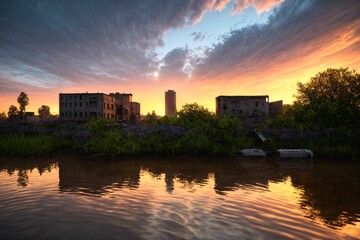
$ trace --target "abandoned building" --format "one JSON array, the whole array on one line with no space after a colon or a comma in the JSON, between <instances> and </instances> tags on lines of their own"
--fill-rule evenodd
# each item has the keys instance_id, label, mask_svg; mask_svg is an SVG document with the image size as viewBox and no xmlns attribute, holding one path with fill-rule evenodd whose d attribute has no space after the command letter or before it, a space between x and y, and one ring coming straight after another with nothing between
<instances>
[{"instance_id":1,"label":"abandoned building","mask_svg":"<svg viewBox=\"0 0 360 240\"><path fill-rule=\"evenodd\" d=\"M271 117L275 117L281 113L282 111L283 105L283 101L281 100L277 101L271 102L269 104L269 116Z\"/></svg>"},{"instance_id":2,"label":"abandoned building","mask_svg":"<svg viewBox=\"0 0 360 240\"><path fill-rule=\"evenodd\" d=\"M131 110L132 94L122 93L117 92L115 93L110 93L110 96L114 98L116 102L117 118L118 121L129 121L130 119Z\"/></svg>"},{"instance_id":3,"label":"abandoned building","mask_svg":"<svg viewBox=\"0 0 360 240\"><path fill-rule=\"evenodd\" d=\"M266 119L270 116L270 112L275 115L281 112L282 105L282 101L278 101L273 103L269 103L269 96L265 95L258 96L220 96L216 97L216 116L226 116L239 117L243 120L245 124L255 126L264 123Z\"/></svg>"},{"instance_id":4,"label":"abandoned building","mask_svg":"<svg viewBox=\"0 0 360 240\"><path fill-rule=\"evenodd\" d=\"M133 111L131 111L132 99L132 94L128 94L112 93L110 95L102 93L59 93L59 115L61 121L66 121L85 122L91 119L98 118L111 119L115 121L129 121L132 112L137 116L140 116L140 104L136 104L137 108Z\"/></svg>"}]
</instances>

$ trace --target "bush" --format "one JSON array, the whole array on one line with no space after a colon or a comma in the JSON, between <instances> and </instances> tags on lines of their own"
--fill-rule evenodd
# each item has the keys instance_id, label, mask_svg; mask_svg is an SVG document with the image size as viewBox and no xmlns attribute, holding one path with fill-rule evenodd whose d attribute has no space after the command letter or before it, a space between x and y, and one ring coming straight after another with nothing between
<instances>
[{"instance_id":1,"label":"bush","mask_svg":"<svg viewBox=\"0 0 360 240\"><path fill-rule=\"evenodd\" d=\"M117 127L118 127L118 125L115 121L101 118L97 119L90 120L86 125L86 128L91 132L97 134L101 134L106 132Z\"/></svg>"}]
</instances>

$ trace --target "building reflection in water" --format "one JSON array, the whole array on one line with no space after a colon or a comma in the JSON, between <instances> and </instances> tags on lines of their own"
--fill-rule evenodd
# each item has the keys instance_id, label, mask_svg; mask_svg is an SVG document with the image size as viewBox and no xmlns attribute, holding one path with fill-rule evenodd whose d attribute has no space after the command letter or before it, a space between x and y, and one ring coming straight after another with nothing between
<instances>
[{"instance_id":1,"label":"building reflection in water","mask_svg":"<svg viewBox=\"0 0 360 240\"><path fill-rule=\"evenodd\" d=\"M70 192L103 195L111 192L115 189L120 188L138 189L140 182L140 174L141 166L135 162L131 163L127 161L96 160L95 160L86 160L70 161L59 161L59 190L62 192Z\"/></svg>"},{"instance_id":2,"label":"building reflection in water","mask_svg":"<svg viewBox=\"0 0 360 240\"><path fill-rule=\"evenodd\" d=\"M102 196L109 194L123 188L137 190L141 184L141 173L146 172L154 178L164 180L164 190L170 194L176 191L175 186L191 189L195 186L203 186L209 184L209 178L214 178L214 189L215 193L222 195L241 189L256 191L269 191L269 183L282 182L286 179L291 179L292 186L299 190L299 207L303 209L305 215L312 219L318 218L330 227L337 228L360 221L360 167L358 163L348 162L317 162L313 164L308 162L301 162L245 161L217 159L213 160L203 159L168 159L164 160L152 159L130 160L110 160L106 159L98 160L81 159L33 160L29 159L16 161L8 161L3 158L0 162L0 171L5 172L10 175L18 174L17 185L25 187L32 181L28 174L36 169L40 175L55 168L59 170L59 191L62 192Z\"/></svg>"},{"instance_id":3,"label":"building reflection in water","mask_svg":"<svg viewBox=\"0 0 360 240\"><path fill-rule=\"evenodd\" d=\"M166 191L169 193L172 193L174 189L174 185L175 183L174 179L176 178L176 174L174 173L166 173L165 176Z\"/></svg>"}]
</instances>

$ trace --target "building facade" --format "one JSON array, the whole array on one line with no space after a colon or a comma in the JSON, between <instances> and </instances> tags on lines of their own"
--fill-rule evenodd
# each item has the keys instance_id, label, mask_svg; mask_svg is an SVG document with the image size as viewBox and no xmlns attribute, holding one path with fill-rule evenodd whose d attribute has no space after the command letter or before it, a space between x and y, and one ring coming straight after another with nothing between
<instances>
[{"instance_id":1,"label":"building facade","mask_svg":"<svg viewBox=\"0 0 360 240\"><path fill-rule=\"evenodd\" d=\"M25 112L25 118L24 118L27 123L36 123L40 121L40 120L39 116L36 116L34 112Z\"/></svg>"},{"instance_id":2,"label":"building facade","mask_svg":"<svg viewBox=\"0 0 360 240\"><path fill-rule=\"evenodd\" d=\"M282 111L283 105L283 101L281 100L277 101L271 102L269 104L269 116L271 117L275 117L281 113Z\"/></svg>"},{"instance_id":3,"label":"building facade","mask_svg":"<svg viewBox=\"0 0 360 240\"><path fill-rule=\"evenodd\" d=\"M115 92L116 93L110 93L110 96L116 99L117 111L117 121L128 121L130 120L131 110L132 94Z\"/></svg>"},{"instance_id":4,"label":"building facade","mask_svg":"<svg viewBox=\"0 0 360 240\"><path fill-rule=\"evenodd\" d=\"M63 94L62 92L59 96L59 113L61 121L71 121L82 122L87 121L91 119L98 118L112 119L115 120L116 112L116 106L115 99L106 94L102 93L69 93Z\"/></svg>"},{"instance_id":5,"label":"building facade","mask_svg":"<svg viewBox=\"0 0 360 240\"><path fill-rule=\"evenodd\" d=\"M175 115L177 110L176 109L176 92L173 90L167 90L169 91L165 92L165 115L168 116L173 116Z\"/></svg>"},{"instance_id":6,"label":"building facade","mask_svg":"<svg viewBox=\"0 0 360 240\"><path fill-rule=\"evenodd\" d=\"M220 96L216 97L216 116L225 116L240 117L246 124L255 126L265 122L269 115L269 96L265 95L259 96Z\"/></svg>"},{"instance_id":7,"label":"building facade","mask_svg":"<svg viewBox=\"0 0 360 240\"><path fill-rule=\"evenodd\" d=\"M136 102L131 102L130 121L131 120L132 122L136 122L140 121L140 103Z\"/></svg>"},{"instance_id":8,"label":"building facade","mask_svg":"<svg viewBox=\"0 0 360 240\"><path fill-rule=\"evenodd\" d=\"M130 118L130 106L132 99L132 94L121 94L117 93L108 95L103 93L59 93L59 115L61 121L66 121L85 122L91 119L101 118L114 120L117 121L123 120L128 121ZM119 95L127 95L126 97Z\"/></svg>"}]
</instances>

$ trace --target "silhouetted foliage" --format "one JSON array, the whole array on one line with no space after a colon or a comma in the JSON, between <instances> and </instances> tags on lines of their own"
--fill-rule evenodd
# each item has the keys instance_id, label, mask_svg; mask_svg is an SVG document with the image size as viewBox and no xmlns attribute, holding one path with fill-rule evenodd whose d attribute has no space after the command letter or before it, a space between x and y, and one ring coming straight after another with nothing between
<instances>
[{"instance_id":1,"label":"silhouetted foliage","mask_svg":"<svg viewBox=\"0 0 360 240\"><path fill-rule=\"evenodd\" d=\"M42 105L38 110L39 117L42 119L44 119L50 117L50 107L46 105Z\"/></svg>"},{"instance_id":2,"label":"silhouetted foliage","mask_svg":"<svg viewBox=\"0 0 360 240\"><path fill-rule=\"evenodd\" d=\"M16 106L12 105L9 107L8 116L9 118L13 116L19 115L18 114L18 108Z\"/></svg>"},{"instance_id":3,"label":"silhouetted foliage","mask_svg":"<svg viewBox=\"0 0 360 240\"><path fill-rule=\"evenodd\" d=\"M158 115L156 115L155 111L151 111L153 112L151 113L148 112L144 119L144 122L147 124L153 124L157 122L160 118Z\"/></svg>"},{"instance_id":4,"label":"silhouetted foliage","mask_svg":"<svg viewBox=\"0 0 360 240\"><path fill-rule=\"evenodd\" d=\"M360 75L355 70L351 71L346 68L340 68L338 69L327 69L326 71L318 73L316 76L311 78L310 82L303 84L298 82L298 90L297 101L294 105L293 113L296 119L301 120L323 127L342 127L340 126L352 127L359 126L360 112Z\"/></svg>"},{"instance_id":5,"label":"silhouetted foliage","mask_svg":"<svg viewBox=\"0 0 360 240\"><path fill-rule=\"evenodd\" d=\"M354 70L351 71L346 68L332 69L330 68L325 71L319 73L314 77L312 77L310 81L306 83L298 83L298 91L297 100L304 105L308 104L335 103L344 108L356 109L358 110L360 106L360 75Z\"/></svg>"},{"instance_id":6,"label":"silhouetted foliage","mask_svg":"<svg viewBox=\"0 0 360 240\"><path fill-rule=\"evenodd\" d=\"M296 127L306 129L317 129L333 127L337 128L341 127L348 128L356 128L360 127L360 74L353 70L351 71L346 68L341 68L337 69L328 69L324 72L320 72L307 83L298 83L298 91L297 100L280 115L276 119L270 120L271 124L276 127Z\"/></svg>"},{"instance_id":7,"label":"silhouetted foliage","mask_svg":"<svg viewBox=\"0 0 360 240\"><path fill-rule=\"evenodd\" d=\"M17 101L18 101L20 107L19 108L20 111L19 112L21 117L23 116L26 109L26 107L29 103L29 99L28 95L24 92L23 93L22 91L18 97Z\"/></svg>"},{"instance_id":8,"label":"silhouetted foliage","mask_svg":"<svg viewBox=\"0 0 360 240\"><path fill-rule=\"evenodd\" d=\"M5 121L7 118L5 111L4 110L1 114L0 112L0 121Z\"/></svg>"}]
</instances>

